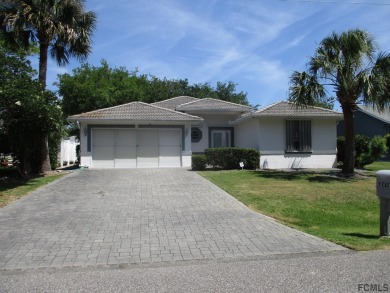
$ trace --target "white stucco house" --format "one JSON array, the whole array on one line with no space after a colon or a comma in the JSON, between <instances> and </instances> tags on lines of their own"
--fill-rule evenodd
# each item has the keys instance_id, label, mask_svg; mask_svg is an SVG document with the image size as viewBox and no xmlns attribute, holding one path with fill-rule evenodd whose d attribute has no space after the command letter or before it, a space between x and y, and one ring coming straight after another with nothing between
<instances>
[{"instance_id":1,"label":"white stucco house","mask_svg":"<svg viewBox=\"0 0 390 293\"><path fill-rule=\"evenodd\" d=\"M211 98L199 99L185 96L181 96L151 104L135 102L71 116L67 119L77 124L80 129L81 165L93 168L131 168L154 167L190 167L192 154L203 153L205 149L210 147L233 146L258 149L261 155L258 167L266 169L297 168L335 168L337 151L336 146L337 124L342 118L342 114L335 111L316 107L298 108L289 102L279 102L255 111L250 107Z\"/></svg>"}]
</instances>

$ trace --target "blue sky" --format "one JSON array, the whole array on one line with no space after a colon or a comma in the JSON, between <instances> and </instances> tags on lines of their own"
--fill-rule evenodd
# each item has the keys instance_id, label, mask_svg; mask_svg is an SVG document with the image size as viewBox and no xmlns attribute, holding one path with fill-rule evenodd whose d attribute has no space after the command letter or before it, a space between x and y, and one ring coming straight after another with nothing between
<instances>
[{"instance_id":1,"label":"blue sky","mask_svg":"<svg viewBox=\"0 0 390 293\"><path fill-rule=\"evenodd\" d=\"M249 102L254 105L258 104L264 106L287 98L290 74L295 70L301 71L322 39L333 31L340 32L354 28L365 29L371 33L383 51L390 52L390 0L320 0L316 1L286 0L172 0L143 1L138 0L86 0L87 10L95 11L99 19L93 39L93 52L86 62L97 66L103 58L113 67L125 66L129 71L138 68L140 73L152 74L162 78L174 79L187 78L190 83L210 82L213 86L218 81L232 81L238 85L238 90L247 92ZM57 73L71 73L72 69L81 65L74 59L67 67L57 67L54 61L49 61L48 84L55 82Z\"/></svg>"}]
</instances>

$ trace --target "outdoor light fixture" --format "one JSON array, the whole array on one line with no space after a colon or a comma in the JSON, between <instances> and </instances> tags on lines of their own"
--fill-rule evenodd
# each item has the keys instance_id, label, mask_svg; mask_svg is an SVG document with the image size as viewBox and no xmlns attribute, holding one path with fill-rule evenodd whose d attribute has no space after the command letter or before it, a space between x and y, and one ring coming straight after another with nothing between
<instances>
[{"instance_id":1,"label":"outdoor light fixture","mask_svg":"<svg viewBox=\"0 0 390 293\"><path fill-rule=\"evenodd\" d=\"M85 126L83 130L84 131L84 135L87 136L87 130L88 130L86 126Z\"/></svg>"}]
</instances>

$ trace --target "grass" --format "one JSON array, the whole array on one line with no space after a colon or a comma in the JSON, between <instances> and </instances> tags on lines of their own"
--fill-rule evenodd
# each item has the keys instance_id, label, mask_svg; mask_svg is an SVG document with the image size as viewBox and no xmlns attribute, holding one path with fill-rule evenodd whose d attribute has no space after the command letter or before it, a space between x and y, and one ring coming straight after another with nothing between
<instances>
[{"instance_id":1,"label":"grass","mask_svg":"<svg viewBox=\"0 0 390 293\"><path fill-rule=\"evenodd\" d=\"M65 174L58 174L47 176L38 177L32 178L28 180L23 180L16 178L17 170L13 168L0 168L0 207L3 207L35 190L40 187L49 183L63 176Z\"/></svg>"},{"instance_id":2,"label":"grass","mask_svg":"<svg viewBox=\"0 0 390 293\"><path fill-rule=\"evenodd\" d=\"M376 196L375 185L375 176L371 173L368 177L357 179L343 179L326 173L269 171L210 171L198 172L203 176L232 195L252 209L275 218L279 222L317 236L356 250L390 249L390 238L379 238L379 201Z\"/></svg>"},{"instance_id":3,"label":"grass","mask_svg":"<svg viewBox=\"0 0 390 293\"><path fill-rule=\"evenodd\" d=\"M378 161L364 167L365 170L373 171L386 170L390 170L390 162L382 161Z\"/></svg>"}]
</instances>

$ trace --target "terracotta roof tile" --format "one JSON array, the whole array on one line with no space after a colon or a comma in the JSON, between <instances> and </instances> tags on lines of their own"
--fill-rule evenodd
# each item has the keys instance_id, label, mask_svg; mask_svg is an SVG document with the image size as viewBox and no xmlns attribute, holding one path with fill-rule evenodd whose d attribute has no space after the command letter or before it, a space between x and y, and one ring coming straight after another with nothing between
<instances>
[{"instance_id":1,"label":"terracotta roof tile","mask_svg":"<svg viewBox=\"0 0 390 293\"><path fill-rule=\"evenodd\" d=\"M331 116L338 117L342 117L342 113L333 110L317 107L308 106L308 107L298 107L294 104L290 102L281 101L258 110L252 114L259 117L264 116L268 116L272 117L272 116L295 117L313 117L317 116L320 117Z\"/></svg>"},{"instance_id":2,"label":"terracotta roof tile","mask_svg":"<svg viewBox=\"0 0 390 293\"><path fill-rule=\"evenodd\" d=\"M121 120L144 121L194 121L202 121L203 119L199 117L191 115L152 105L141 102L132 102L130 103L121 105L103 109L93 111L71 116L67 119L72 120L86 120L90 119L107 120Z\"/></svg>"},{"instance_id":3,"label":"terracotta roof tile","mask_svg":"<svg viewBox=\"0 0 390 293\"><path fill-rule=\"evenodd\" d=\"M169 109L174 110L176 109L176 107L182 104L183 104L195 101L200 99L188 96L179 96L173 98L157 102L151 104L153 105Z\"/></svg>"},{"instance_id":4,"label":"terracotta roof tile","mask_svg":"<svg viewBox=\"0 0 390 293\"><path fill-rule=\"evenodd\" d=\"M237 112L249 112L253 110L251 107L242 105L221 100L209 98L203 98L205 99L200 99L177 106L176 110L183 111L219 111L230 112L228 111Z\"/></svg>"}]
</instances>

